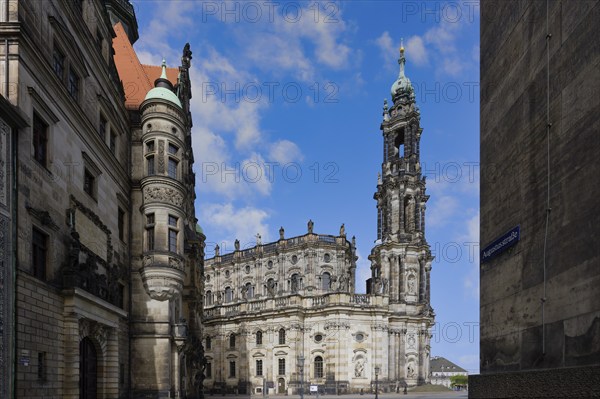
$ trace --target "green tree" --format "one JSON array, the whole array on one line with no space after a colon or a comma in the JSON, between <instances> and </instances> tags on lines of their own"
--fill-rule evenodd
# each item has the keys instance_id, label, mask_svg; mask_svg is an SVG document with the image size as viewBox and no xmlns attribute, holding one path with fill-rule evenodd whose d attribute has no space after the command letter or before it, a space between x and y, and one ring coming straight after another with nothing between
<instances>
[{"instance_id":1,"label":"green tree","mask_svg":"<svg viewBox=\"0 0 600 399\"><path fill-rule=\"evenodd\" d=\"M453 387L460 386L467 386L468 384L468 376L466 375L455 375L450 377L451 386Z\"/></svg>"}]
</instances>

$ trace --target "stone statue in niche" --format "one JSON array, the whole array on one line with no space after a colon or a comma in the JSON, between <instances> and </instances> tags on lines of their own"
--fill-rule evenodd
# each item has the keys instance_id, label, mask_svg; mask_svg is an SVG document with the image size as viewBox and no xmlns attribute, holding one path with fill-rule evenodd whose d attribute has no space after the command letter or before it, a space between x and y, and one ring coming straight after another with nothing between
<instances>
[{"instance_id":1,"label":"stone statue in niche","mask_svg":"<svg viewBox=\"0 0 600 399\"><path fill-rule=\"evenodd\" d=\"M246 300L248 299L248 287L247 285L243 285L241 289L241 294L243 299Z\"/></svg>"},{"instance_id":2,"label":"stone statue in niche","mask_svg":"<svg viewBox=\"0 0 600 399\"><path fill-rule=\"evenodd\" d=\"M409 362L409 364L407 366L407 377L411 379L413 379L416 377L416 373L415 366L413 363L414 362Z\"/></svg>"},{"instance_id":3,"label":"stone statue in niche","mask_svg":"<svg viewBox=\"0 0 600 399\"><path fill-rule=\"evenodd\" d=\"M269 279L267 282L267 292L270 297L274 297L275 295L275 282L273 279Z\"/></svg>"},{"instance_id":4,"label":"stone statue in niche","mask_svg":"<svg viewBox=\"0 0 600 399\"><path fill-rule=\"evenodd\" d=\"M408 284L407 282L408 289L408 293L411 294L416 294L416 280L414 275L412 274L410 274L408 278Z\"/></svg>"},{"instance_id":5,"label":"stone statue in niche","mask_svg":"<svg viewBox=\"0 0 600 399\"><path fill-rule=\"evenodd\" d=\"M355 377L358 378L363 377L364 371L364 359L362 358L360 358L356 361L355 366Z\"/></svg>"},{"instance_id":6,"label":"stone statue in niche","mask_svg":"<svg viewBox=\"0 0 600 399\"><path fill-rule=\"evenodd\" d=\"M348 278L345 274L341 274L338 280L338 290L341 291L347 291L348 289Z\"/></svg>"},{"instance_id":7,"label":"stone statue in niche","mask_svg":"<svg viewBox=\"0 0 600 399\"><path fill-rule=\"evenodd\" d=\"M413 232L415 229L415 201L413 197L411 197L413 196L409 197L405 208L405 215L406 225L405 227L407 232Z\"/></svg>"}]
</instances>

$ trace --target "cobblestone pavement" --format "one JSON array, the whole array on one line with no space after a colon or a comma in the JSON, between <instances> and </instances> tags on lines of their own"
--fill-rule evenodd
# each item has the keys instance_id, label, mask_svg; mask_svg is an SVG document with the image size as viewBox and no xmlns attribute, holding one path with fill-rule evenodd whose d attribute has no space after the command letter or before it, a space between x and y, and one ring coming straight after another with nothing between
<instances>
[{"instance_id":1,"label":"cobblestone pavement","mask_svg":"<svg viewBox=\"0 0 600 399\"><path fill-rule=\"evenodd\" d=\"M456 392L452 391L446 392L430 392L408 393L407 395L395 393L387 393L379 394L379 399L434 399L451 399L468 398L468 391L462 391ZM251 396L245 395L236 395L216 396L206 395L204 399L300 399L300 395L264 395L266 396L256 395ZM336 398L345 399L375 399L375 394L366 394L362 395L356 394L350 394L348 395L319 395L319 399L332 399ZM317 399L317 395L305 395L305 399Z\"/></svg>"}]
</instances>

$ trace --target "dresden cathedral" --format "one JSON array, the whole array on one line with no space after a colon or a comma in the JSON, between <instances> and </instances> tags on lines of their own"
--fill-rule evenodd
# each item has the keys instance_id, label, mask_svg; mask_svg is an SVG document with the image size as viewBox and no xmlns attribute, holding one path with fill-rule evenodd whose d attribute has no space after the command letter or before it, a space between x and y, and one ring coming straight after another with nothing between
<instances>
[{"instance_id":1,"label":"dresden cathedral","mask_svg":"<svg viewBox=\"0 0 600 399\"><path fill-rule=\"evenodd\" d=\"M400 48L399 73L391 88L391 104L384 102L382 124L382 166L375 192L378 239L369 256L371 271L366 294L356 294L356 238L348 238L343 224L335 235L323 232L310 220L304 235L289 238L281 227L278 240L242 250L236 241L235 251L204 259L205 236L196 218L195 199L203 194L193 172L192 85L189 75L192 59L191 45L182 43L180 60L156 60L155 65L142 65L133 47L139 36L134 7L128 0L7 0L0 3L0 25L4 39L0 43L0 363L0 398L199 398L209 394L295 394L307 392L310 385L327 394L373 392L374 383L387 393L430 382L430 332L435 316L430 304L430 271L433 258L425 238L426 183L420 167L420 114L411 82L405 74L405 48Z\"/></svg>"}]
</instances>

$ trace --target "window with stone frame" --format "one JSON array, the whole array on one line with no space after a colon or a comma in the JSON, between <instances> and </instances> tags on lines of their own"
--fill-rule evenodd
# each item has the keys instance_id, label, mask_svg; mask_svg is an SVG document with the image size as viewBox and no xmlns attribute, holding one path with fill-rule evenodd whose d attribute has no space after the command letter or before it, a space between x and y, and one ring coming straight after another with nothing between
<instances>
[{"instance_id":1,"label":"window with stone frame","mask_svg":"<svg viewBox=\"0 0 600 399\"><path fill-rule=\"evenodd\" d=\"M53 69L56 76L63 82L65 71L65 60L66 58L64 54L55 44L53 51L53 60L52 58L53 65Z\"/></svg>"},{"instance_id":2,"label":"window with stone frame","mask_svg":"<svg viewBox=\"0 0 600 399\"><path fill-rule=\"evenodd\" d=\"M331 276L328 272L324 272L321 277L322 286L322 290L327 291L329 291L331 288Z\"/></svg>"},{"instance_id":3,"label":"window with stone frame","mask_svg":"<svg viewBox=\"0 0 600 399\"><path fill-rule=\"evenodd\" d=\"M156 214L152 213L146 215L146 234L147 250L152 252L155 248L155 215Z\"/></svg>"},{"instance_id":4,"label":"window with stone frame","mask_svg":"<svg viewBox=\"0 0 600 399\"><path fill-rule=\"evenodd\" d=\"M279 358L278 361L278 375L285 375L286 371L286 362L285 358Z\"/></svg>"},{"instance_id":5,"label":"window with stone frame","mask_svg":"<svg viewBox=\"0 0 600 399\"><path fill-rule=\"evenodd\" d=\"M118 236L121 241L125 241L125 211L123 210L119 207L118 210Z\"/></svg>"},{"instance_id":6,"label":"window with stone frame","mask_svg":"<svg viewBox=\"0 0 600 399\"><path fill-rule=\"evenodd\" d=\"M236 347L236 336L235 334L231 334L229 337L229 347L232 349Z\"/></svg>"},{"instance_id":7,"label":"window with stone frame","mask_svg":"<svg viewBox=\"0 0 600 399\"><path fill-rule=\"evenodd\" d=\"M231 287L226 287L225 290L225 303L228 303L233 301L233 291Z\"/></svg>"},{"instance_id":8,"label":"window with stone frame","mask_svg":"<svg viewBox=\"0 0 600 399\"><path fill-rule=\"evenodd\" d=\"M153 155L151 155L146 157L147 167L147 175L150 176L154 175L155 173L155 156Z\"/></svg>"},{"instance_id":9,"label":"window with stone frame","mask_svg":"<svg viewBox=\"0 0 600 399\"><path fill-rule=\"evenodd\" d=\"M49 126L44 121L38 114L34 112L33 117L33 126L32 131L33 135L32 139L33 145L33 156L35 160L43 166L47 168L48 158L48 132Z\"/></svg>"},{"instance_id":10,"label":"window with stone frame","mask_svg":"<svg viewBox=\"0 0 600 399\"><path fill-rule=\"evenodd\" d=\"M284 328L281 328L278 333L278 341L279 345L284 345L286 342L286 332Z\"/></svg>"},{"instance_id":11,"label":"window with stone frame","mask_svg":"<svg viewBox=\"0 0 600 399\"><path fill-rule=\"evenodd\" d=\"M256 332L256 344L258 345L262 345L263 343L263 334L260 330Z\"/></svg>"},{"instance_id":12,"label":"window with stone frame","mask_svg":"<svg viewBox=\"0 0 600 399\"><path fill-rule=\"evenodd\" d=\"M206 364L205 373L206 378L212 378L212 364L211 362L207 362Z\"/></svg>"},{"instance_id":13,"label":"window with stone frame","mask_svg":"<svg viewBox=\"0 0 600 399\"><path fill-rule=\"evenodd\" d=\"M230 361L229 364L229 376L230 378L234 378L236 375L236 362L234 361Z\"/></svg>"},{"instance_id":14,"label":"window with stone frame","mask_svg":"<svg viewBox=\"0 0 600 399\"><path fill-rule=\"evenodd\" d=\"M48 235L42 231L34 227L33 226L32 233L32 272L33 276L41 280L45 280L46 278L47 259L48 243Z\"/></svg>"},{"instance_id":15,"label":"window with stone frame","mask_svg":"<svg viewBox=\"0 0 600 399\"><path fill-rule=\"evenodd\" d=\"M212 291L208 290L205 294L205 305L208 306L212 305L213 303L213 296Z\"/></svg>"},{"instance_id":16,"label":"window with stone frame","mask_svg":"<svg viewBox=\"0 0 600 399\"><path fill-rule=\"evenodd\" d=\"M69 70L67 85L67 89L70 96L76 101L78 101L80 96L80 78L78 74L71 68Z\"/></svg>"},{"instance_id":17,"label":"window with stone frame","mask_svg":"<svg viewBox=\"0 0 600 399\"><path fill-rule=\"evenodd\" d=\"M263 376L263 361L259 359L260 360L256 360L256 376Z\"/></svg>"},{"instance_id":18,"label":"window with stone frame","mask_svg":"<svg viewBox=\"0 0 600 399\"><path fill-rule=\"evenodd\" d=\"M169 229L168 242L169 251L175 253L177 252L177 244L178 234L177 230L171 229Z\"/></svg>"},{"instance_id":19,"label":"window with stone frame","mask_svg":"<svg viewBox=\"0 0 600 399\"><path fill-rule=\"evenodd\" d=\"M323 358L320 356L316 356L314 360L314 378L323 378L323 369L324 371L323 364Z\"/></svg>"},{"instance_id":20,"label":"window with stone frame","mask_svg":"<svg viewBox=\"0 0 600 399\"><path fill-rule=\"evenodd\" d=\"M177 179L178 174L177 173L178 165L178 161L173 158L169 158L168 163L168 176L174 179Z\"/></svg>"},{"instance_id":21,"label":"window with stone frame","mask_svg":"<svg viewBox=\"0 0 600 399\"><path fill-rule=\"evenodd\" d=\"M96 200L97 199L96 195L97 191L97 184L96 177L88 168L84 168L84 179L83 190L91 197Z\"/></svg>"}]
</instances>

